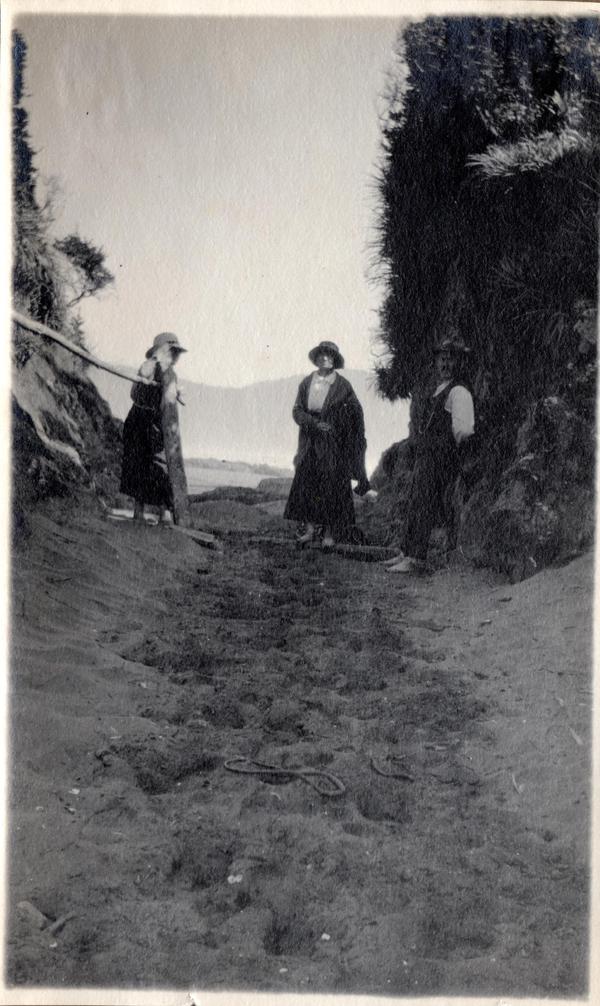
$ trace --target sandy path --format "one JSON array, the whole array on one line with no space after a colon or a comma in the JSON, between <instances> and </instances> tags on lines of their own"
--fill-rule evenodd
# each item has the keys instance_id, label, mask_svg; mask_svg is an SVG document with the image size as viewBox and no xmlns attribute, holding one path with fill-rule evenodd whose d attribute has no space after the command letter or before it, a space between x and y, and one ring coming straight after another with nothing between
<instances>
[{"instance_id":1,"label":"sandy path","mask_svg":"<svg viewBox=\"0 0 600 1006\"><path fill-rule=\"evenodd\" d=\"M168 530L116 525L84 512L64 521L57 508L40 514L15 566L12 694L13 750L12 879L9 978L19 984L182 986L398 994L576 995L586 984L587 832L589 818L591 559L587 556L514 587L499 584L483 571L449 570L419 579L394 578L379 567L292 549L277 518L246 507L224 505L209 516L226 534L223 559ZM323 798L300 778L275 784L227 772L223 762L236 756L333 772L347 787L341 798ZM50 920L41 930L21 903L31 903ZM407 772L413 780L386 778L373 771L372 758L381 769ZM75 915L54 935L48 925L70 912Z\"/></svg>"}]
</instances>

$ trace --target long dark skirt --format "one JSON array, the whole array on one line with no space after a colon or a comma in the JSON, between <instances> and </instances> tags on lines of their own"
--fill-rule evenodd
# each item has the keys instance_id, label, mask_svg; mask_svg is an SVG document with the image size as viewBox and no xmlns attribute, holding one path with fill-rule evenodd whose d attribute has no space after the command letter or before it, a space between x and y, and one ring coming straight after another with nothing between
<instances>
[{"instance_id":1,"label":"long dark skirt","mask_svg":"<svg viewBox=\"0 0 600 1006\"><path fill-rule=\"evenodd\" d=\"M355 523L353 500L350 477L341 466L333 466L324 458L319 458L312 447L297 467L290 491L284 515L286 519L330 527L335 540L342 540L347 532Z\"/></svg>"},{"instance_id":2,"label":"long dark skirt","mask_svg":"<svg viewBox=\"0 0 600 1006\"><path fill-rule=\"evenodd\" d=\"M163 449L162 432L159 425L159 420L152 411L133 406L125 421L123 429L123 456L120 488L122 493L141 503L169 509L172 507L172 490L166 467L166 460L162 454Z\"/></svg>"}]
</instances>

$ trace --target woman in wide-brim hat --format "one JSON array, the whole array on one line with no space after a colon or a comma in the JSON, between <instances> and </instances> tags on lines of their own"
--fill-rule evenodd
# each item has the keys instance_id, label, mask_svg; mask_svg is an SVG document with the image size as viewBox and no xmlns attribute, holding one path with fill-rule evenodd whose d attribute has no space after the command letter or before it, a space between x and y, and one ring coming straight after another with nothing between
<instances>
[{"instance_id":1,"label":"woman in wide-brim hat","mask_svg":"<svg viewBox=\"0 0 600 1006\"><path fill-rule=\"evenodd\" d=\"M122 493L134 499L134 519L141 522L144 518L144 505L158 507L161 521L165 521L173 503L171 482L168 475L162 429L161 405L163 390L163 377L166 371L174 366L182 353L186 351L173 333L163 332L156 336L138 372L140 379L132 387L131 396L133 404L123 426L123 454L120 489Z\"/></svg>"},{"instance_id":2,"label":"woman in wide-brim hat","mask_svg":"<svg viewBox=\"0 0 600 1006\"><path fill-rule=\"evenodd\" d=\"M396 573L409 573L422 567L426 561L430 536L434 527L445 526L449 529L449 540L453 540L455 518L450 499L452 490L460 474L467 445L474 432L474 404L465 374L465 366L471 350L454 330L438 342L434 349L435 391L426 401L416 439L416 455L412 484L405 521L402 554L387 563L390 571Z\"/></svg>"},{"instance_id":3,"label":"woman in wide-brim hat","mask_svg":"<svg viewBox=\"0 0 600 1006\"><path fill-rule=\"evenodd\" d=\"M317 526L323 529L322 545L326 548L343 539L354 524L354 511L351 480L358 480L357 492L364 493L370 489L365 468L366 444L363 411L350 382L337 372L344 367L344 360L336 344L329 341L322 341L309 352L309 358L317 369L300 382L292 417L299 427L298 449L294 460L295 473L284 516L304 526L304 532L297 538L301 545L313 539Z\"/></svg>"}]
</instances>

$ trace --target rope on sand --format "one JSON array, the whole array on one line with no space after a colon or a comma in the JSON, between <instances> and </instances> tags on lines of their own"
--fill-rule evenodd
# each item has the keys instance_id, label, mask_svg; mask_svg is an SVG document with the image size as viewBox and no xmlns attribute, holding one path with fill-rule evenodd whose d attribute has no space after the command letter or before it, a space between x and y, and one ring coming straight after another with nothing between
<instances>
[{"instance_id":1,"label":"rope on sand","mask_svg":"<svg viewBox=\"0 0 600 1006\"><path fill-rule=\"evenodd\" d=\"M370 762L371 762L371 766L376 773L385 778L392 778L403 779L411 782L415 781L414 777L408 773L399 771L391 771L383 769L377 765L374 757L371 757Z\"/></svg>"},{"instance_id":2,"label":"rope on sand","mask_svg":"<svg viewBox=\"0 0 600 1006\"><path fill-rule=\"evenodd\" d=\"M142 383L150 385L157 385L155 381L141 377L140 375L132 376L121 370L104 363L54 330L14 310L12 314L13 321L29 331L46 337L54 341L70 352L96 367L133 383Z\"/></svg>"},{"instance_id":3,"label":"rope on sand","mask_svg":"<svg viewBox=\"0 0 600 1006\"><path fill-rule=\"evenodd\" d=\"M289 781L293 778L300 778L323 796L330 797L342 796L346 791L344 783L334 774L320 770L304 767L295 769L274 765L240 756L229 760L224 763L224 768L233 773L256 775L260 776L267 781Z\"/></svg>"}]
</instances>

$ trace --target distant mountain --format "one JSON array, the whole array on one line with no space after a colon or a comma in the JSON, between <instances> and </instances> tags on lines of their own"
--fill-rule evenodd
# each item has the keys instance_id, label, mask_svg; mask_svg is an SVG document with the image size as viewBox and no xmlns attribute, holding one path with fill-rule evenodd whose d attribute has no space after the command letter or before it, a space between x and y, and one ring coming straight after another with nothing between
<instances>
[{"instance_id":1,"label":"distant mountain","mask_svg":"<svg viewBox=\"0 0 600 1006\"><path fill-rule=\"evenodd\" d=\"M290 468L296 448L298 430L292 419L291 413L301 375L236 387L220 387L181 381L181 392L186 404L180 410L183 450L186 457L207 457ZM367 439L367 469L372 470L387 446L407 436L409 402L392 404L378 397L374 388L374 377L366 371L348 370L343 374L352 384L364 409ZM124 419L130 407L130 384L106 372L90 368L90 375L116 417Z\"/></svg>"}]
</instances>

